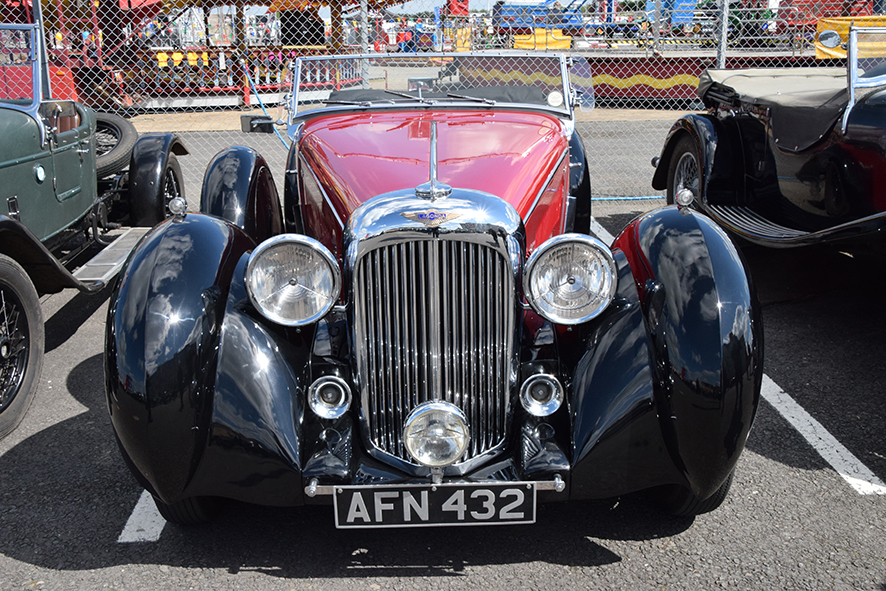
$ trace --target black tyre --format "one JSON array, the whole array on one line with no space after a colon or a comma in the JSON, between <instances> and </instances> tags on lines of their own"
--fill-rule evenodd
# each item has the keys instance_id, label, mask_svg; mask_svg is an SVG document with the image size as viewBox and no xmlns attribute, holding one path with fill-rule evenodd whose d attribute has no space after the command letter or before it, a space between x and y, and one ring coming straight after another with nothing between
<instances>
[{"instance_id":1,"label":"black tyre","mask_svg":"<svg viewBox=\"0 0 886 591\"><path fill-rule=\"evenodd\" d=\"M134 196L131 205L131 222L132 226L152 227L169 217L168 203L176 197L185 197L182 173L178 160L174 154L169 153L160 184L156 192L151 192Z\"/></svg>"},{"instance_id":2,"label":"black tyre","mask_svg":"<svg viewBox=\"0 0 886 591\"><path fill-rule=\"evenodd\" d=\"M211 521L219 512L222 504L221 499L214 497L190 497L172 504L167 504L156 497L153 497L156 507L165 520L172 523L189 526L202 524Z\"/></svg>"},{"instance_id":3,"label":"black tyre","mask_svg":"<svg viewBox=\"0 0 886 591\"><path fill-rule=\"evenodd\" d=\"M96 176L100 179L118 172L126 168L129 164L131 154L138 137L138 132L132 123L118 115L107 113L96 113L97 122L96 135Z\"/></svg>"},{"instance_id":4,"label":"black tyre","mask_svg":"<svg viewBox=\"0 0 886 591\"><path fill-rule=\"evenodd\" d=\"M669 163L667 186L667 204L675 204L675 195L684 188L692 191L697 202L700 197L700 174L699 159L694 141L687 135L683 135L676 144Z\"/></svg>"},{"instance_id":5,"label":"black tyre","mask_svg":"<svg viewBox=\"0 0 886 591\"><path fill-rule=\"evenodd\" d=\"M42 311L36 291L28 275L15 260L0 254L0 438L4 437L18 425L30 406L35 395L43 363L44 347L44 328Z\"/></svg>"},{"instance_id":6,"label":"black tyre","mask_svg":"<svg viewBox=\"0 0 886 591\"><path fill-rule=\"evenodd\" d=\"M692 517L713 511L722 505L730 490L734 475L734 470L712 496L705 499L699 499L688 489L676 485L665 487L659 490L658 501L664 510L676 516L687 517Z\"/></svg>"}]
</instances>

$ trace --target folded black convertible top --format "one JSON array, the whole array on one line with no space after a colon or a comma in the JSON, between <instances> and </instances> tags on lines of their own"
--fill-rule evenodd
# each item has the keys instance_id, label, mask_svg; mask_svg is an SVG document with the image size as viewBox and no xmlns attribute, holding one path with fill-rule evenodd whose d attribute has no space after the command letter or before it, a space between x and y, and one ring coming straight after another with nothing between
<instances>
[{"instance_id":1,"label":"folded black convertible top","mask_svg":"<svg viewBox=\"0 0 886 591\"><path fill-rule=\"evenodd\" d=\"M699 80L698 93L707 106L711 106L725 99L770 108L772 132L778 147L786 151L799 152L818 142L829 133L849 102L846 68L817 68L766 68L731 70L710 69L703 72Z\"/></svg>"}]
</instances>

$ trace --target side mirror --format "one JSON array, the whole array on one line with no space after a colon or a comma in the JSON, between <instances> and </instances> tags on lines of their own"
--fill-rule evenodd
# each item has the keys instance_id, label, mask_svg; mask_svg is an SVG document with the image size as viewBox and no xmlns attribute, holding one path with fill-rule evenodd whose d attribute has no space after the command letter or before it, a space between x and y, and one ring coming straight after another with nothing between
<instances>
[{"instance_id":1,"label":"side mirror","mask_svg":"<svg viewBox=\"0 0 886 591\"><path fill-rule=\"evenodd\" d=\"M842 40L839 34L833 30L825 30L820 33L818 37L818 42L825 48L833 49L841 45Z\"/></svg>"}]
</instances>

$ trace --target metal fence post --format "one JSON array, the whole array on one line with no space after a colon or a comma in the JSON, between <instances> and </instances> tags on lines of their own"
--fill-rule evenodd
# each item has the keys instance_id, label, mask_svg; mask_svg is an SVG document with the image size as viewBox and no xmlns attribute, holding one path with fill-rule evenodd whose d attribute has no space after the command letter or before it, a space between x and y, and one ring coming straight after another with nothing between
<instances>
[{"instance_id":1,"label":"metal fence post","mask_svg":"<svg viewBox=\"0 0 886 591\"><path fill-rule=\"evenodd\" d=\"M727 0L721 0L718 35L717 52L716 61L718 70L725 68L728 30L729 4Z\"/></svg>"},{"instance_id":2,"label":"metal fence post","mask_svg":"<svg viewBox=\"0 0 886 591\"><path fill-rule=\"evenodd\" d=\"M660 34L662 11L662 0L656 0L654 13L653 34L653 51L655 52L659 51Z\"/></svg>"},{"instance_id":3,"label":"metal fence post","mask_svg":"<svg viewBox=\"0 0 886 591\"><path fill-rule=\"evenodd\" d=\"M360 33L360 40L361 54L365 56L369 53L369 17L368 0L360 0L360 14L361 18ZM368 59L360 59L361 67L362 84L363 88L369 88L369 70Z\"/></svg>"}]
</instances>

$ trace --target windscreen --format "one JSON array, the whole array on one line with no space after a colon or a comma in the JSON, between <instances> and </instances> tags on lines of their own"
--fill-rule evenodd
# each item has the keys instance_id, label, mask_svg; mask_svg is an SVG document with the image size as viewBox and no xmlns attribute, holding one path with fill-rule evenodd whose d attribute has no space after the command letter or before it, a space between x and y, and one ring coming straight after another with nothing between
<instances>
[{"instance_id":1,"label":"windscreen","mask_svg":"<svg viewBox=\"0 0 886 591\"><path fill-rule=\"evenodd\" d=\"M306 58L297 61L298 84L293 95L295 113L331 106L347 105L364 106L426 103L444 106L448 103L507 104L529 105L568 113L567 90L563 77L563 61L560 55L507 55L489 54L463 55L410 54L357 57Z\"/></svg>"},{"instance_id":2,"label":"windscreen","mask_svg":"<svg viewBox=\"0 0 886 591\"><path fill-rule=\"evenodd\" d=\"M857 75L866 85L875 79L879 79L879 84L886 84L886 28L880 27L876 28L862 28L856 29L856 41L855 54Z\"/></svg>"},{"instance_id":3,"label":"windscreen","mask_svg":"<svg viewBox=\"0 0 886 591\"><path fill-rule=\"evenodd\" d=\"M0 101L21 105L30 105L34 100L34 86L33 82L35 53L32 48L35 37L33 28L25 26L0 25Z\"/></svg>"}]
</instances>

